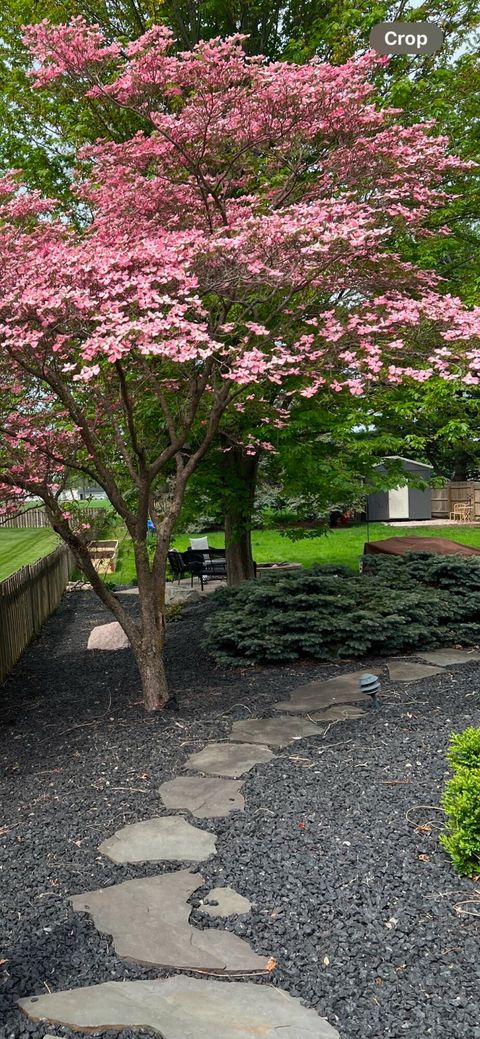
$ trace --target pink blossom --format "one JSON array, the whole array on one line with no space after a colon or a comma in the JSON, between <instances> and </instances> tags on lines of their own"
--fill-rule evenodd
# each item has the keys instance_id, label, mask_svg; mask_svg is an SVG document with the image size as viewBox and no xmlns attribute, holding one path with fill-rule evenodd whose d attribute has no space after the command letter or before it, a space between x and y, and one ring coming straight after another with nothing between
<instances>
[{"instance_id":1,"label":"pink blossom","mask_svg":"<svg viewBox=\"0 0 480 1039\"><path fill-rule=\"evenodd\" d=\"M396 234L420 242L431 214L444 204L453 175L468 173L472 165L449 154L448 143L427 124L400 126L395 111L374 105L372 76L380 60L370 53L334 66L315 60L299 65L247 56L241 36L202 42L192 51L179 51L168 28L154 26L127 48L104 38L100 27L75 17L67 27L43 23L25 30L38 86L54 84L129 108L144 128L123 141L98 140L81 151L75 191L91 222L80 230L38 193L24 189L16 171L0 177L0 378L1 402L0 491L7 501L38 490L53 507L67 472L109 472L119 494L144 470L169 481L177 459L179 473L191 447L211 430L252 421L257 433L243 445L248 452L273 451L267 430L283 429L296 396L314 399L319 391L360 398L371 385L422 382L434 376L465 385L477 385L480 377L480 311L443 292L438 278L401 259L391 248ZM304 170L297 156L322 154L322 161ZM165 455L166 472L153 464ZM151 433L158 421L158 442Z\"/></svg>"}]
</instances>

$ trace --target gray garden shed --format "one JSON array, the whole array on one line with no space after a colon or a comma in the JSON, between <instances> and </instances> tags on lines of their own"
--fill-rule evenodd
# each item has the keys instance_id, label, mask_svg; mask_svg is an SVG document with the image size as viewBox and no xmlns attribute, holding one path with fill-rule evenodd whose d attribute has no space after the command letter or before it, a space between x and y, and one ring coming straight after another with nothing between
<instances>
[{"instance_id":1,"label":"gray garden shed","mask_svg":"<svg viewBox=\"0 0 480 1039\"><path fill-rule=\"evenodd\" d=\"M431 487L420 489L407 483L392 489L370 493L367 500L367 515L370 522L413 520L426 520L432 518L432 498ZM433 467L424 463L398 456L390 456L388 460L401 462L407 481L409 477L416 479L430 480L434 473ZM380 472L386 472L386 465L382 463L375 467Z\"/></svg>"}]
</instances>

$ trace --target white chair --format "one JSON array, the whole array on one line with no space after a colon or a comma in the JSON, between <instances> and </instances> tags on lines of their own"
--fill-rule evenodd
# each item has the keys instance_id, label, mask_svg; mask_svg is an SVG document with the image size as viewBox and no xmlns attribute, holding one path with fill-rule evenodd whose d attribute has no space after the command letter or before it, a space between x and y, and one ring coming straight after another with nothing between
<instances>
[{"instance_id":1,"label":"white chair","mask_svg":"<svg viewBox=\"0 0 480 1039\"><path fill-rule=\"evenodd\" d=\"M203 537L197 538L190 539L190 546L192 550L199 551L208 551L209 547L208 541L208 537Z\"/></svg>"}]
</instances>

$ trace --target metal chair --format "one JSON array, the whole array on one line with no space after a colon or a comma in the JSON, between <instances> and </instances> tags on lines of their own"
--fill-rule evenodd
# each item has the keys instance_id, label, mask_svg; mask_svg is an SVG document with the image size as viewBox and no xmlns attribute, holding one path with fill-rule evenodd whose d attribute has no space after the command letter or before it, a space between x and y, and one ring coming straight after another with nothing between
<instances>
[{"instance_id":1,"label":"metal chair","mask_svg":"<svg viewBox=\"0 0 480 1039\"><path fill-rule=\"evenodd\" d=\"M167 556L174 579L178 578L178 584L181 580L188 571L188 567L184 558L184 555L177 550L173 549L168 552Z\"/></svg>"},{"instance_id":2,"label":"metal chair","mask_svg":"<svg viewBox=\"0 0 480 1039\"><path fill-rule=\"evenodd\" d=\"M220 580L227 577L225 551L220 549L210 549L207 551L199 551L188 549L183 555L187 569L191 575L191 584L193 587L193 579L195 576L199 578L202 591L204 587L204 579L208 579Z\"/></svg>"}]
</instances>

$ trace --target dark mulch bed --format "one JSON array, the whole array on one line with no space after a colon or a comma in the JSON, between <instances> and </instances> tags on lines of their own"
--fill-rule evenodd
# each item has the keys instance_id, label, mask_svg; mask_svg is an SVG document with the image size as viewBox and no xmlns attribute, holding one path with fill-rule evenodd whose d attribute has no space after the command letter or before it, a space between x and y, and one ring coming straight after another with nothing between
<instances>
[{"instance_id":1,"label":"dark mulch bed","mask_svg":"<svg viewBox=\"0 0 480 1039\"><path fill-rule=\"evenodd\" d=\"M411 1032L420 1039L478 1039L479 918L456 913L457 903L480 895L478 884L456 877L437 841L442 814L435 810L445 776L445 753L449 731L480 723L479 668L473 664L402 689L383 683L384 705L361 720L330 727L324 738L295 743L246 778L246 814L199 824L218 833L218 856L200 868L205 880L231 884L257 904L249 917L226 922L258 951L279 960L271 982L302 998L338 1027L342 1039L396 1039ZM179 771L186 755L209 740L227 735L233 718L268 714L270 705L302 681L338 672L338 668L312 665L236 672L217 669L200 648L201 625L210 604L189 608L169 632L168 656L169 680L179 699L179 711L152 717L143 713L137 674L128 650L113 654L85 652L88 633L94 625L110 619L89 592L70 593L3 687L0 739L4 812L0 842L3 889L3 1007L0 1013L0 1037L12 1039L28 1034L40 1039L49 1028L32 1024L15 1009L15 1000L25 995L115 979L156 977L165 973L123 963L114 955L109 937L98 934L88 918L69 911L68 895L134 877L160 872L158 866L116 866L98 856L97 844L121 826L162 812L156 788ZM196 921L212 927L199 912L194 910ZM55 1034L74 1034L55 1026Z\"/></svg>"}]
</instances>

